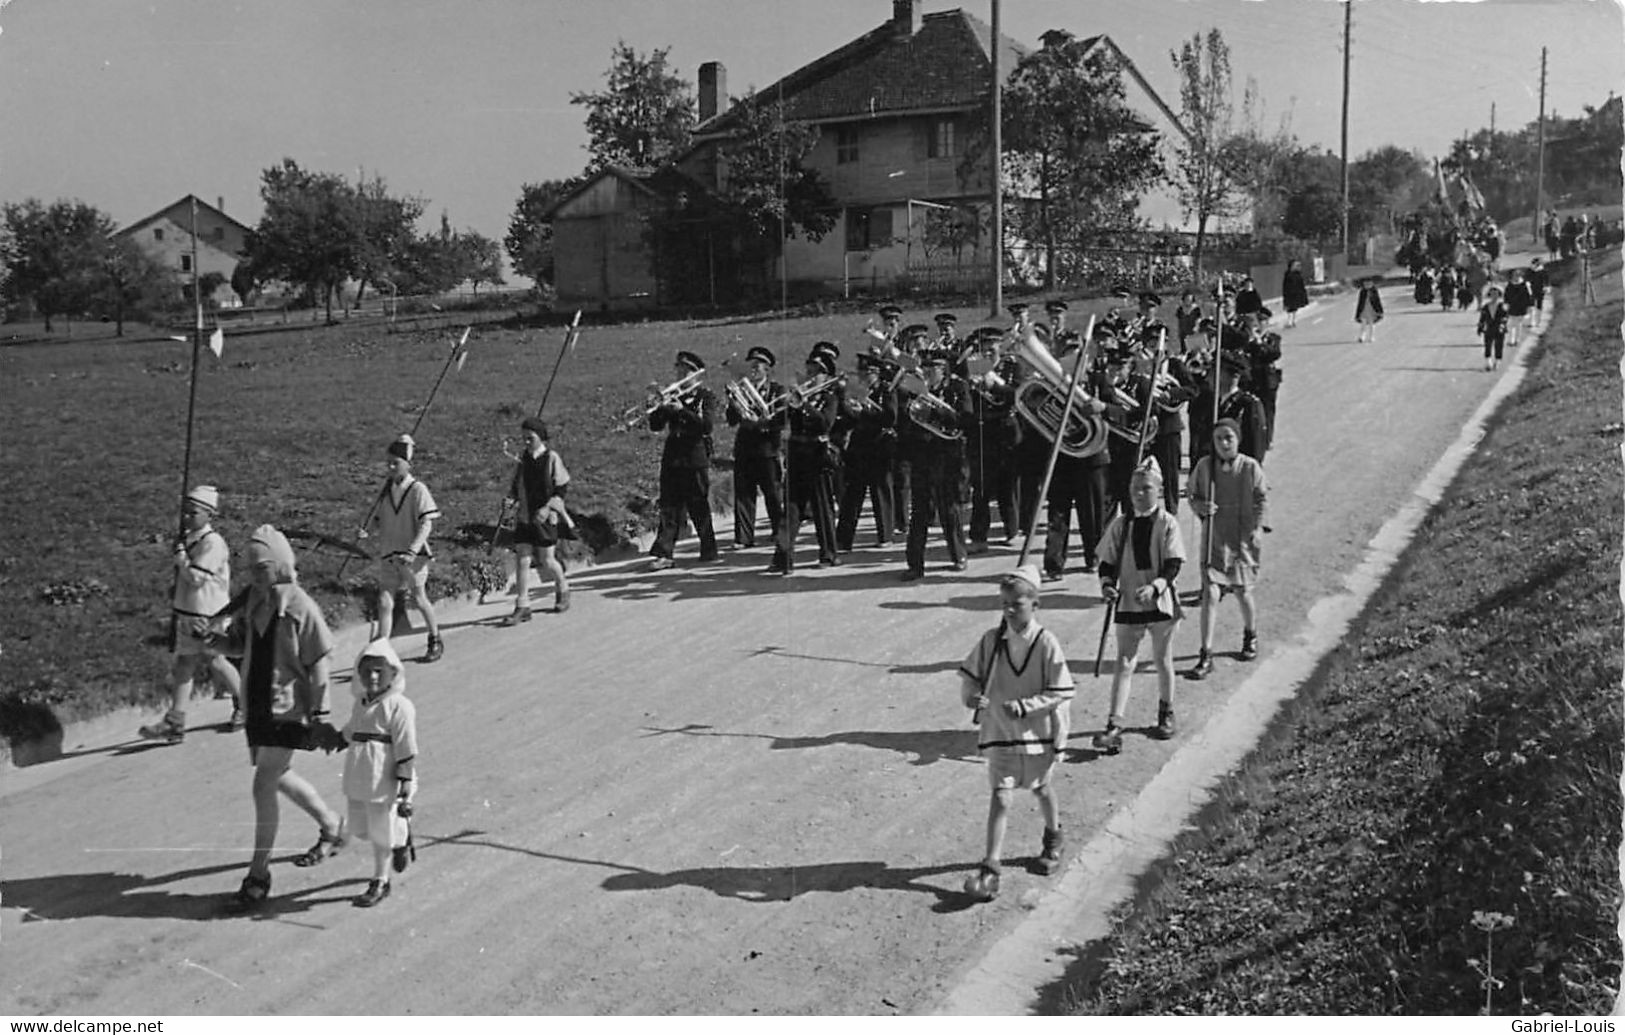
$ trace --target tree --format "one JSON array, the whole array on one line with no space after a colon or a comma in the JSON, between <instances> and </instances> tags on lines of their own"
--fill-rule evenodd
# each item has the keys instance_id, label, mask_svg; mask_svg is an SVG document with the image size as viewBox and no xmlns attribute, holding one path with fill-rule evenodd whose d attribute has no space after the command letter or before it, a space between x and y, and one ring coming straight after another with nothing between
<instances>
[{"instance_id":1,"label":"tree","mask_svg":"<svg viewBox=\"0 0 1625 1035\"><path fill-rule=\"evenodd\" d=\"M177 294L174 274L131 238L115 236L104 240L101 261L102 282L99 300L110 308L115 322L115 335L122 338L127 312L134 311L147 314L174 306Z\"/></svg>"},{"instance_id":2,"label":"tree","mask_svg":"<svg viewBox=\"0 0 1625 1035\"><path fill-rule=\"evenodd\" d=\"M1431 186L1429 169L1420 155L1388 144L1364 155L1350 165L1350 233L1395 233L1400 216L1426 201Z\"/></svg>"},{"instance_id":3,"label":"tree","mask_svg":"<svg viewBox=\"0 0 1625 1035\"><path fill-rule=\"evenodd\" d=\"M398 278L401 266L415 236L415 224L424 212L424 202L416 197L391 197L381 176L374 175L371 180L359 180L352 199L356 209L356 221L360 236L356 251L356 274L358 288L355 301L359 305L369 284L392 284Z\"/></svg>"},{"instance_id":4,"label":"tree","mask_svg":"<svg viewBox=\"0 0 1625 1035\"><path fill-rule=\"evenodd\" d=\"M1046 34L1044 46L1020 60L1008 81L1001 101L1004 178L1014 195L1007 203L1010 228L1025 239L1042 241L1047 255L1045 283L1052 288L1064 261L1058 244L1068 242L1067 255L1092 236L1136 228L1138 196L1163 177L1158 135L1126 106L1121 74L1115 59L1104 47L1086 51L1085 43L1058 31ZM964 168L984 159L988 143L985 131L973 130Z\"/></svg>"},{"instance_id":5,"label":"tree","mask_svg":"<svg viewBox=\"0 0 1625 1035\"><path fill-rule=\"evenodd\" d=\"M111 217L79 200L59 200L47 206L32 197L21 203L6 203L3 212L9 246L7 290L9 300L30 303L43 318L47 332L52 330L52 316L82 311L90 304L105 281L102 263L116 227Z\"/></svg>"},{"instance_id":6,"label":"tree","mask_svg":"<svg viewBox=\"0 0 1625 1035\"><path fill-rule=\"evenodd\" d=\"M261 282L250 261L246 258L240 260L234 267L230 279L230 285L234 291L245 304L249 304L251 299Z\"/></svg>"},{"instance_id":7,"label":"tree","mask_svg":"<svg viewBox=\"0 0 1625 1035\"><path fill-rule=\"evenodd\" d=\"M1232 121L1231 74L1228 46L1218 28L1210 28L1205 38L1198 32L1169 54L1180 77L1181 122L1189 135L1177 143L1178 160L1171 177L1184 213L1196 219L1197 233L1193 251L1193 264L1200 270L1209 221L1235 214L1242 197L1241 185L1230 174L1239 150L1233 143Z\"/></svg>"},{"instance_id":8,"label":"tree","mask_svg":"<svg viewBox=\"0 0 1625 1035\"><path fill-rule=\"evenodd\" d=\"M658 49L643 57L621 40L612 51L605 91L571 93L570 104L587 107L586 127L589 135L589 175L610 164L653 168L665 163L688 146L695 108L690 84L670 70L667 58L670 48Z\"/></svg>"},{"instance_id":9,"label":"tree","mask_svg":"<svg viewBox=\"0 0 1625 1035\"><path fill-rule=\"evenodd\" d=\"M545 218L550 209L579 185L579 178L523 184L503 242L514 271L533 280L539 285L552 285L555 276L552 225Z\"/></svg>"},{"instance_id":10,"label":"tree","mask_svg":"<svg viewBox=\"0 0 1625 1035\"><path fill-rule=\"evenodd\" d=\"M728 137L716 143L717 189L711 192L673 168L662 170L649 179L650 187L667 201L649 214L646 235L653 251L656 276L667 301L716 301L718 284L728 285L727 294L761 289L768 279L771 265L781 253L783 239L800 236L816 242L836 226L838 205L819 173L804 164L818 138L818 128L788 119L782 105L752 92L731 109L732 128Z\"/></svg>"},{"instance_id":11,"label":"tree","mask_svg":"<svg viewBox=\"0 0 1625 1035\"><path fill-rule=\"evenodd\" d=\"M503 285L504 281L502 273L501 246L494 240L487 238L473 230L467 230L458 235L458 246L461 253L466 279L470 282L475 296L481 284Z\"/></svg>"},{"instance_id":12,"label":"tree","mask_svg":"<svg viewBox=\"0 0 1625 1035\"><path fill-rule=\"evenodd\" d=\"M1287 233L1304 240L1323 241L1339 235L1341 229L1342 203L1340 187L1322 182L1311 182L1290 194L1282 224Z\"/></svg>"},{"instance_id":13,"label":"tree","mask_svg":"<svg viewBox=\"0 0 1625 1035\"><path fill-rule=\"evenodd\" d=\"M346 279L360 274L365 236L360 207L355 200L355 191L338 175L302 170L292 158L285 158L281 166L263 170L261 192L265 210L257 226L250 232L245 253L259 279L278 279L306 287L312 297L325 303L327 320L332 323L332 295Z\"/></svg>"}]
</instances>

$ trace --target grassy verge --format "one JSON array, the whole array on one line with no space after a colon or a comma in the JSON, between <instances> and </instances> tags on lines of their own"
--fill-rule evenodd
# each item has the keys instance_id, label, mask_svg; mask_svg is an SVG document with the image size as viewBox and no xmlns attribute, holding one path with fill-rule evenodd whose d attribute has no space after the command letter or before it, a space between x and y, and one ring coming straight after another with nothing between
<instances>
[{"instance_id":1,"label":"grassy verge","mask_svg":"<svg viewBox=\"0 0 1625 1035\"><path fill-rule=\"evenodd\" d=\"M1137 907L1120 914L1115 937L1054 994L1067 1012L1115 1014L1598 1014L1611 1010L1619 981L1621 690L1620 260L1617 254L1595 265L1599 304L1585 307L1572 269L1558 269L1560 310L1529 375L1359 625L1270 740L1226 786L1198 832L1179 845Z\"/></svg>"}]
</instances>

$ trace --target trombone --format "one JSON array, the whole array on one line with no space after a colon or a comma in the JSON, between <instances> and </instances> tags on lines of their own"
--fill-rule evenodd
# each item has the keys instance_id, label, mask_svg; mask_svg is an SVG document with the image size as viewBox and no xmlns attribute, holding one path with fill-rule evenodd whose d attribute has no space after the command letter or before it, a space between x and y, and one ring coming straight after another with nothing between
<instances>
[{"instance_id":1,"label":"trombone","mask_svg":"<svg viewBox=\"0 0 1625 1035\"><path fill-rule=\"evenodd\" d=\"M840 382L841 377L838 373L834 375L818 375L800 383L789 385L782 396L775 398L769 407L768 412L770 416L775 416L790 409L798 409L815 397L830 389Z\"/></svg>"},{"instance_id":2,"label":"trombone","mask_svg":"<svg viewBox=\"0 0 1625 1035\"><path fill-rule=\"evenodd\" d=\"M652 390L644 402L632 405L625 410L618 419L615 426L617 431L629 431L650 417L654 412L662 407L675 404L699 386L703 378L703 371L696 370L662 388Z\"/></svg>"}]
</instances>

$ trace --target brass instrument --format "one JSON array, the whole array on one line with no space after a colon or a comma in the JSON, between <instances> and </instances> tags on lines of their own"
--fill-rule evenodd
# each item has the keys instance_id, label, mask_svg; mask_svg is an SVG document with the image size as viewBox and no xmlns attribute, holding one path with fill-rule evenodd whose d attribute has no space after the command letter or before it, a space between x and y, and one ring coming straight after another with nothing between
<instances>
[{"instance_id":1,"label":"brass instrument","mask_svg":"<svg viewBox=\"0 0 1625 1035\"><path fill-rule=\"evenodd\" d=\"M774 407L761 393L755 382L749 377L742 377L726 385L725 390L728 399L744 421L761 422L769 420L775 415Z\"/></svg>"},{"instance_id":2,"label":"brass instrument","mask_svg":"<svg viewBox=\"0 0 1625 1035\"><path fill-rule=\"evenodd\" d=\"M917 425L930 434L946 441L954 441L963 438L963 431L959 426L959 413L954 407L939 396L932 393L924 379L916 370L906 370L898 376L898 387L912 395L906 407L907 416Z\"/></svg>"},{"instance_id":3,"label":"brass instrument","mask_svg":"<svg viewBox=\"0 0 1625 1035\"><path fill-rule=\"evenodd\" d=\"M807 404L810 400L832 388L841 381L840 374L834 375L818 375L806 381L788 386L784 395L774 400L769 409L769 416L773 416L791 409L798 409Z\"/></svg>"},{"instance_id":4,"label":"brass instrument","mask_svg":"<svg viewBox=\"0 0 1625 1035\"><path fill-rule=\"evenodd\" d=\"M1060 451L1071 457L1084 458L1097 454L1107 446L1108 428L1098 413L1101 405L1080 384L1072 386L1072 419L1068 421L1062 434L1062 420L1067 408L1066 386L1069 380L1058 362L1034 332L1029 329L1016 340L1018 355L1039 374L1037 379L1024 382L1017 390L1014 405L1017 412L1052 443L1061 435Z\"/></svg>"},{"instance_id":5,"label":"brass instrument","mask_svg":"<svg viewBox=\"0 0 1625 1035\"><path fill-rule=\"evenodd\" d=\"M628 407L618 419L615 426L617 431L629 431L647 419L661 407L678 403L700 385L704 375L702 371L692 371L680 379L664 387L650 392L645 401Z\"/></svg>"}]
</instances>

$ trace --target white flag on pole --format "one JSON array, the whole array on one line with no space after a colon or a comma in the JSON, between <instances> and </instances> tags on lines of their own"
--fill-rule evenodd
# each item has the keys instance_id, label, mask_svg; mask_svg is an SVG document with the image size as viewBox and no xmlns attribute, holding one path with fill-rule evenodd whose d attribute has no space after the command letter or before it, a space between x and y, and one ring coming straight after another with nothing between
<instances>
[{"instance_id":1,"label":"white flag on pole","mask_svg":"<svg viewBox=\"0 0 1625 1035\"><path fill-rule=\"evenodd\" d=\"M208 344L209 348L218 359L222 356L224 343L223 332L221 328L217 327L213 331L210 336Z\"/></svg>"}]
</instances>

